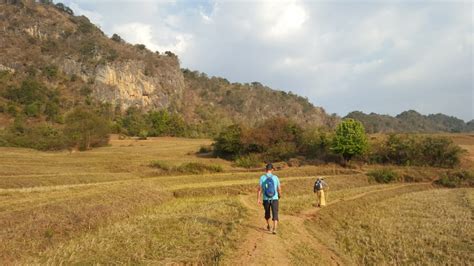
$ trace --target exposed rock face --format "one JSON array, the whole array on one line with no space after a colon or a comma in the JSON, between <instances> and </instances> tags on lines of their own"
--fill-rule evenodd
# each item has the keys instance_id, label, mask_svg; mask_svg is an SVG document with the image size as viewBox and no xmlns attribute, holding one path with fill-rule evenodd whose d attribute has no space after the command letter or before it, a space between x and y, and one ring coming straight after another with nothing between
<instances>
[{"instance_id":1,"label":"exposed rock face","mask_svg":"<svg viewBox=\"0 0 474 266\"><path fill-rule=\"evenodd\" d=\"M173 103L180 102L184 88L184 78L177 63L175 67L158 72L153 75L145 75L145 66L143 62L134 60L124 62L120 62L97 66L95 69L88 69L83 67L83 65L73 60L69 59L60 64L63 72L69 75L75 75L82 78L85 81L92 81L93 97L103 102L107 102L117 106L124 110L130 107L135 107L142 108L146 110L167 108Z\"/></svg>"}]
</instances>

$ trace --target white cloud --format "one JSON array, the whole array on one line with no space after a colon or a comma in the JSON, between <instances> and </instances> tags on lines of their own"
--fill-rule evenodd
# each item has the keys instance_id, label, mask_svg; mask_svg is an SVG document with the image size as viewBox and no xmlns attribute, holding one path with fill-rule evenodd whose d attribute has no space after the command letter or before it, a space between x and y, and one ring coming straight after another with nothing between
<instances>
[{"instance_id":1,"label":"white cloud","mask_svg":"<svg viewBox=\"0 0 474 266\"><path fill-rule=\"evenodd\" d=\"M295 0L287 2L264 2L262 6L262 16L266 25L266 33L269 37L280 38L288 37L291 34L300 30L309 17L302 3L298 1Z\"/></svg>"}]
</instances>

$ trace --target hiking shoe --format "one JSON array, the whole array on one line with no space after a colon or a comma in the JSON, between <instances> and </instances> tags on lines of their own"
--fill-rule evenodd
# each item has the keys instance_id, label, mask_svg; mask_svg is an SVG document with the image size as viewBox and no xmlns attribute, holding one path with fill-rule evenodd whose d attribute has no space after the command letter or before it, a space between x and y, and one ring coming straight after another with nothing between
<instances>
[{"instance_id":1,"label":"hiking shoe","mask_svg":"<svg viewBox=\"0 0 474 266\"><path fill-rule=\"evenodd\" d=\"M267 225L267 230L270 231L270 225Z\"/></svg>"},{"instance_id":2,"label":"hiking shoe","mask_svg":"<svg viewBox=\"0 0 474 266\"><path fill-rule=\"evenodd\" d=\"M272 234L277 234L277 230L274 228L273 227Z\"/></svg>"}]
</instances>

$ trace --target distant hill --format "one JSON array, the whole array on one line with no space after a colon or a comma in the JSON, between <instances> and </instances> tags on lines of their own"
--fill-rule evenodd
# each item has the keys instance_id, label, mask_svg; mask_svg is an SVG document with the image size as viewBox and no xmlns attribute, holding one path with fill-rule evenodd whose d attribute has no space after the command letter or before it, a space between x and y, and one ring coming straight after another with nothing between
<instances>
[{"instance_id":1,"label":"distant hill","mask_svg":"<svg viewBox=\"0 0 474 266\"><path fill-rule=\"evenodd\" d=\"M374 113L366 114L359 111L355 111L348 114L345 118L352 118L361 121L364 125L368 133L388 132L427 132L425 133L434 132L474 132L474 122L472 119L470 122L466 123L462 120L455 117L442 114L437 114L423 115L413 110L409 110L401 113L394 117L387 115L382 115Z\"/></svg>"},{"instance_id":2,"label":"distant hill","mask_svg":"<svg viewBox=\"0 0 474 266\"><path fill-rule=\"evenodd\" d=\"M315 107L307 99L293 94L271 89L256 82L251 84L230 83L223 78L209 77L202 73L181 69L178 57L170 52L159 53L150 51L143 45L133 45L126 43L119 35L107 36L84 16L74 16L72 10L61 4L54 5L50 1L44 0L39 3L29 0L0 0L0 127L12 122L14 117L19 114L27 114L30 122L47 120L56 121L50 111L55 110L54 117L59 117L76 105L100 103L105 104L117 114L124 113L128 108L133 107L144 111L157 110L167 110L181 115L187 123L201 124L203 128L215 131L225 125L236 122L252 125L272 116L284 116L301 123L319 126L333 126L338 121L338 117L328 115L321 107ZM24 96L31 92L41 95L34 99Z\"/></svg>"}]
</instances>

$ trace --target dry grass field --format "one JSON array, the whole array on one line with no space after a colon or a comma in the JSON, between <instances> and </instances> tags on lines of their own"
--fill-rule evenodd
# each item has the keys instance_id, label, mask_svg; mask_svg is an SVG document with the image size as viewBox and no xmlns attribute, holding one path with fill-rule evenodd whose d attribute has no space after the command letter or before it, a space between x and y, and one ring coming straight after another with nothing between
<instances>
[{"instance_id":1,"label":"dry grass field","mask_svg":"<svg viewBox=\"0 0 474 266\"><path fill-rule=\"evenodd\" d=\"M444 170L423 168L397 168L397 170L423 176L420 183L394 183L385 185L370 183L365 173L368 167L352 170L333 166L307 166L277 170L284 191L281 201L281 225L278 235L272 235L263 229L262 208L256 204L256 183L261 173L233 167L230 162L221 159L201 157L195 154L201 146L210 144L210 140L156 138L142 141L112 139L110 146L85 152L40 152L26 149L0 148L0 261L2 265L25 264L219 264L294 264L474 264L474 216L474 192L473 188L453 189L442 189L435 187L428 181ZM164 173L149 164L157 160L173 165L194 162L222 166L223 172L202 174ZM330 188L328 195L329 205L321 209L314 207L315 200L312 188L315 176L325 176ZM474 139L471 135L457 135L453 139L466 150L473 153Z\"/></svg>"}]
</instances>

